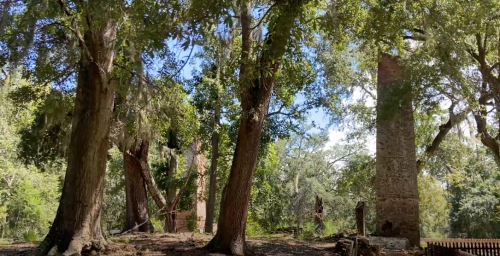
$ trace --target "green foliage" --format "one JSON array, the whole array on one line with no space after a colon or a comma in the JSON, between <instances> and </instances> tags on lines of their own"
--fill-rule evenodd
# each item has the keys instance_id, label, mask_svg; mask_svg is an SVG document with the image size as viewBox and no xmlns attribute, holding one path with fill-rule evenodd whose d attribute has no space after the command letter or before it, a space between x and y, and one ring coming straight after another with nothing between
<instances>
[{"instance_id":1,"label":"green foliage","mask_svg":"<svg viewBox=\"0 0 500 256\"><path fill-rule=\"evenodd\" d=\"M28 125L34 117L34 104L26 104L24 108L20 108L14 107L13 102L7 97L16 87L0 87L0 151L5 153L0 161L0 226L3 235L10 237L14 237L28 241L35 241L47 233L55 214L60 191L60 170L43 173L32 165L24 166L17 158L17 145L21 140L19 135L19 131ZM24 82L19 80L20 83Z\"/></svg>"},{"instance_id":2,"label":"green foliage","mask_svg":"<svg viewBox=\"0 0 500 256\"><path fill-rule=\"evenodd\" d=\"M35 230L31 229L29 229L23 233L23 241L30 243L30 242L34 242L39 241L40 238L38 234Z\"/></svg>"},{"instance_id":3,"label":"green foliage","mask_svg":"<svg viewBox=\"0 0 500 256\"><path fill-rule=\"evenodd\" d=\"M194 212L186 217L186 224L189 231L193 232L197 232L198 230L197 231L198 221L202 218L199 216L197 216Z\"/></svg>"},{"instance_id":4,"label":"green foliage","mask_svg":"<svg viewBox=\"0 0 500 256\"><path fill-rule=\"evenodd\" d=\"M418 180L419 192L419 198L420 202L419 207L421 223L421 236L427 238L445 238L449 233L449 222L450 224L449 215L451 206L448 201L449 196L448 193L438 180L428 175L421 174Z\"/></svg>"},{"instance_id":5,"label":"green foliage","mask_svg":"<svg viewBox=\"0 0 500 256\"><path fill-rule=\"evenodd\" d=\"M188 178L187 184L185 189L181 196L178 206L179 210L189 210L193 209L195 203L192 199L194 194L197 193L197 185L198 173L195 171L197 167L195 166L192 167L194 171L192 171L190 177L184 177L187 173L187 168L181 168L181 171L177 172L174 177L167 177L167 165L164 161L159 163L155 163L152 167L151 170L154 175L156 181L159 188L163 191L167 191L168 189L172 189L175 191L179 191L182 187L184 183L186 178ZM182 162L179 166L186 166Z\"/></svg>"},{"instance_id":6,"label":"green foliage","mask_svg":"<svg viewBox=\"0 0 500 256\"><path fill-rule=\"evenodd\" d=\"M17 108L26 108L26 105L32 105L38 103L35 113L35 118L30 126L24 128L19 131L21 138L19 145L19 158L23 160L25 164L32 164L44 170L50 168L61 168L64 164L67 148L69 142L71 126L73 105L73 94L49 88L45 88L44 93L37 93L41 88L30 86L23 86L18 88L10 94Z\"/></svg>"},{"instance_id":7,"label":"green foliage","mask_svg":"<svg viewBox=\"0 0 500 256\"><path fill-rule=\"evenodd\" d=\"M465 156L461 165L449 165L454 170L448 176L449 189L452 209L450 213L450 218L451 232L453 236L462 237L493 238L499 237L498 228L500 225L499 213L500 201L498 197L499 188L497 183L500 176L500 172L491 156L487 154L483 148L477 148L476 150L471 149L469 157Z\"/></svg>"},{"instance_id":8,"label":"green foliage","mask_svg":"<svg viewBox=\"0 0 500 256\"><path fill-rule=\"evenodd\" d=\"M103 200L103 208L102 223L103 229L108 231L113 230L122 230L126 217L126 201L125 190L124 167L123 157L121 152L115 147L109 151L110 159L108 162L105 180L106 183Z\"/></svg>"},{"instance_id":9,"label":"green foliage","mask_svg":"<svg viewBox=\"0 0 500 256\"><path fill-rule=\"evenodd\" d=\"M115 56L111 82L117 82L111 140L118 148L125 149L130 138L147 138L151 143L150 162L155 179L162 190L179 190L185 179L185 167L170 177L166 176L167 163L160 157L165 147L182 153L194 137L203 140L203 152L210 156L210 138L216 131L219 135L217 202L229 176L241 113L240 104L249 80L256 87L263 79L274 78L274 87L261 141L261 151L253 180L246 233L251 236L274 231L279 227L304 226L304 237L316 234L313 219L315 194L322 197L325 204L325 235L354 228L354 207L360 199L368 204L367 228L372 232L375 227L375 196L374 192L375 160L364 144L375 126L375 104L367 103L367 99L376 100L376 69L381 53L394 53L402 57L404 80L388 92L379 108L379 118L389 117L393 110L406 103L414 106L417 157L425 162L419 180L422 235L429 237L500 237L500 178L498 149L499 113L498 44L500 2L491 0L479 1L446 0L402 1L391 0L377 1L336 0L326 1L253 1L253 34L252 53L248 61L248 74L240 74L242 38L239 33L238 9L234 1L175 0L169 1L64 1L63 9L56 1L6 1L1 6L0 35L0 154L0 227L3 235L35 242L45 234L55 213L71 128L75 77L84 48L81 35L98 31L109 20L117 21L119 28L114 47ZM102 217L104 230L121 229L125 218L125 202L122 152L115 147L109 153ZM331 123L347 130L349 139L328 148L326 132L313 133L305 123L312 110L324 109ZM426 151L449 114L466 113L469 124L456 123L434 155L428 156ZM176 57L178 49L185 51L192 49L200 67L193 71L194 79L181 78L180 73L188 60ZM193 209L192 195L197 192L195 181L201 174L195 173L188 178L188 186L181 198L179 210ZM162 230L158 220L153 218L155 229ZM194 229L195 217L191 216L188 224ZM493 146L483 142L491 136ZM278 63L280 67L275 71L270 66ZM150 201L151 216L156 209ZM179 166L183 167L185 159L180 158ZM216 219L220 205L216 202Z\"/></svg>"},{"instance_id":10,"label":"green foliage","mask_svg":"<svg viewBox=\"0 0 500 256\"><path fill-rule=\"evenodd\" d=\"M328 236L337 233L339 231L338 229L334 224L334 223L331 219L327 219L329 220L326 220L324 224L325 224L325 229L323 234L324 236Z\"/></svg>"},{"instance_id":11,"label":"green foliage","mask_svg":"<svg viewBox=\"0 0 500 256\"><path fill-rule=\"evenodd\" d=\"M153 217L150 219L153 226L154 226L154 230L157 232L162 233L164 232L163 227L163 222L160 220L156 218Z\"/></svg>"},{"instance_id":12,"label":"green foliage","mask_svg":"<svg viewBox=\"0 0 500 256\"><path fill-rule=\"evenodd\" d=\"M255 237L263 234L264 232L264 230L255 219L252 215L252 214L250 211L247 216L246 231L246 235L250 237Z\"/></svg>"}]
</instances>

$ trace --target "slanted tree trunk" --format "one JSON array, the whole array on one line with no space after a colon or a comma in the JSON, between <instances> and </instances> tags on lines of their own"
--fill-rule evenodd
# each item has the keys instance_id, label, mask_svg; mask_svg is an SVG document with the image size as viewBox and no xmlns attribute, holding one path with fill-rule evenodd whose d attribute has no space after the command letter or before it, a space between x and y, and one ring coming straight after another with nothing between
<instances>
[{"instance_id":1,"label":"slanted tree trunk","mask_svg":"<svg viewBox=\"0 0 500 256\"><path fill-rule=\"evenodd\" d=\"M68 153L68 161L66 175L59 206L55 219L49 232L45 239L33 253L35 255L46 255L53 246L57 246L58 251L63 252L67 255L79 255L82 250L95 249L102 249L105 243L100 223L105 173L109 144L109 132L112 116L115 86L111 78L112 67L117 29L117 25L112 19L104 22L99 30L86 30L80 44L82 51L78 71L77 86L71 137Z\"/></svg>"},{"instance_id":2,"label":"slanted tree trunk","mask_svg":"<svg viewBox=\"0 0 500 256\"><path fill-rule=\"evenodd\" d=\"M142 167L140 163L137 159L148 159L149 142L144 140L135 139L134 143L127 151L123 153L124 163L125 182L126 200L126 221L123 230L124 231L154 232L154 228L151 223L149 218L147 193L146 186L141 174L141 169Z\"/></svg>"},{"instance_id":3,"label":"slanted tree trunk","mask_svg":"<svg viewBox=\"0 0 500 256\"><path fill-rule=\"evenodd\" d=\"M209 233L213 233L213 224L215 208L216 193L217 173L217 169L219 153L219 135L216 129L218 127L220 120L220 109L221 109L220 105L216 105L214 113L214 123L213 127L214 129L211 140L212 145L212 151L210 171L210 176L209 193L208 202L206 206L206 211L205 232Z\"/></svg>"},{"instance_id":4,"label":"slanted tree trunk","mask_svg":"<svg viewBox=\"0 0 500 256\"><path fill-rule=\"evenodd\" d=\"M181 197L185 190L190 177L196 163L195 158L196 154L191 158L193 159L188 159L188 164L187 166L188 170L183 184L179 191L175 196L171 203L167 202L167 201L156 184L155 180L150 171L147 159L135 159L140 163L141 167L141 174L147 187L149 192L152 196L161 213L163 213L166 219L165 221L170 223L174 223L174 219L170 213L176 209Z\"/></svg>"},{"instance_id":5,"label":"slanted tree trunk","mask_svg":"<svg viewBox=\"0 0 500 256\"><path fill-rule=\"evenodd\" d=\"M263 125L268 108L274 85L276 73L280 65L280 60L284 53L290 37L290 31L305 1L300 0L291 2L285 1L276 3L281 13L277 18L279 22L273 23L258 61L260 67L256 70L250 65L252 53L251 1L241 1L242 47L240 73L240 84L242 112L237 141L228 183L225 189L225 199L221 201L221 216L225 217L219 219L217 233L207 246L208 249L218 252L236 255L245 255L245 234L247 213L251 186L251 181L257 162ZM248 78L257 77L254 79Z\"/></svg>"}]
</instances>

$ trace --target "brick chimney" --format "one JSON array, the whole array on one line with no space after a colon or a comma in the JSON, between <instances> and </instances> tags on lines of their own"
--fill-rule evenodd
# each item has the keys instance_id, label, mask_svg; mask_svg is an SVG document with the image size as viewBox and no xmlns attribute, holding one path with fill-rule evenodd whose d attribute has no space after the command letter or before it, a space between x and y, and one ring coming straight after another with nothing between
<instances>
[{"instance_id":1,"label":"brick chimney","mask_svg":"<svg viewBox=\"0 0 500 256\"><path fill-rule=\"evenodd\" d=\"M377 90L377 120L376 155L376 232L377 236L394 237L403 237L408 239L411 245L420 246L419 209L419 196L418 191L414 123L411 92L407 84L402 83L402 68L398 57L384 54L378 65Z\"/></svg>"}]
</instances>

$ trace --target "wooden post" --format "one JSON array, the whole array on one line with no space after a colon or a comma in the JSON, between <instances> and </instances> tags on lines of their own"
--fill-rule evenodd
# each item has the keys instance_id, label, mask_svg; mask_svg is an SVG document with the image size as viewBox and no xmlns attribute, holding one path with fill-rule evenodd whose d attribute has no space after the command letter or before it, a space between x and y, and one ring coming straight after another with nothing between
<instances>
[{"instance_id":1,"label":"wooden post","mask_svg":"<svg viewBox=\"0 0 500 256\"><path fill-rule=\"evenodd\" d=\"M356 220L358 235L366 236L366 228L365 224L366 212L366 207L365 202L361 201L360 200L357 204L356 209L355 207Z\"/></svg>"}]
</instances>

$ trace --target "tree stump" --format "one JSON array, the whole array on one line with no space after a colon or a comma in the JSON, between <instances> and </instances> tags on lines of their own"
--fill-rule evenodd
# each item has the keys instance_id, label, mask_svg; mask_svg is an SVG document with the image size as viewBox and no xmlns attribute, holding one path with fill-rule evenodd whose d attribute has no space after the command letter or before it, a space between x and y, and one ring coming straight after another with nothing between
<instances>
[{"instance_id":1,"label":"tree stump","mask_svg":"<svg viewBox=\"0 0 500 256\"><path fill-rule=\"evenodd\" d=\"M325 228L324 224L323 215L323 203L322 198L316 195L315 212L314 218L315 224L315 235L322 235Z\"/></svg>"}]
</instances>

